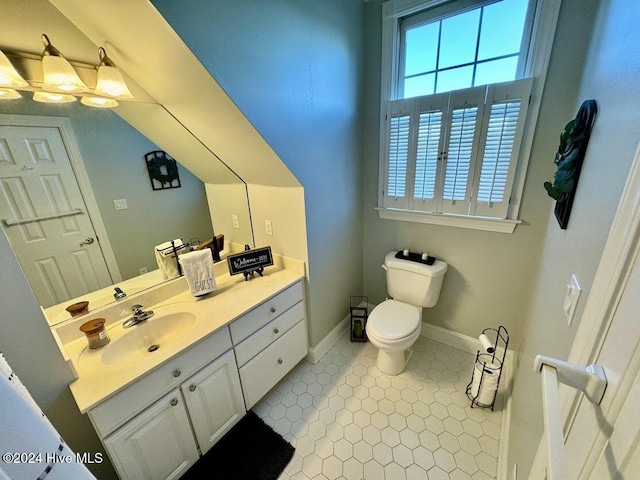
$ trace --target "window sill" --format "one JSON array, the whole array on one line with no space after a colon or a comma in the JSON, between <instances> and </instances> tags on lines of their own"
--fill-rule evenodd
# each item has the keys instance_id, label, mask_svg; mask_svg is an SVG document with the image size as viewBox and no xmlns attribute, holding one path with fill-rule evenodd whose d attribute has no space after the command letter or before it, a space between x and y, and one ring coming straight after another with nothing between
<instances>
[{"instance_id":1,"label":"window sill","mask_svg":"<svg viewBox=\"0 0 640 480\"><path fill-rule=\"evenodd\" d=\"M435 214L426 212L398 209L377 207L379 218L384 219L439 225L502 233L513 233L517 225L522 222L519 220L501 219L485 217L474 217L451 214Z\"/></svg>"}]
</instances>

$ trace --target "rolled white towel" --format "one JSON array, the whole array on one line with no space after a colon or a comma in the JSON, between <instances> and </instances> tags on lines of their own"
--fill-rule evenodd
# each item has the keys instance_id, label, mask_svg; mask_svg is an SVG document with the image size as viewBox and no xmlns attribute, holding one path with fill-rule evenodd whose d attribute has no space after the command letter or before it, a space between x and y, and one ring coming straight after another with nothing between
<instances>
[{"instance_id":1,"label":"rolled white towel","mask_svg":"<svg viewBox=\"0 0 640 480\"><path fill-rule=\"evenodd\" d=\"M214 265L210 249L204 249L183 254L179 256L183 271L188 283L192 295L196 297L207 294L215 290L216 286L214 271Z\"/></svg>"}]
</instances>

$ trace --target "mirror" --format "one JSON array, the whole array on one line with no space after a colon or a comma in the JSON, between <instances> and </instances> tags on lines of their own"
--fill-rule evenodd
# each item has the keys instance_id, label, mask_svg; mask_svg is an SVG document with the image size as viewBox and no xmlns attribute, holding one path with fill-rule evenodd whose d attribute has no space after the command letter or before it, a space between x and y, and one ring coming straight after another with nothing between
<instances>
[{"instance_id":1,"label":"mirror","mask_svg":"<svg viewBox=\"0 0 640 480\"><path fill-rule=\"evenodd\" d=\"M88 182L104 225L105 234L113 250L113 261L122 278L112 274L114 280L126 279L133 286L126 293L130 295L143 285L150 276L153 285L162 279L153 278L156 265L152 247L173 238L208 240L215 232L225 234L225 245L254 245L246 186L214 153L206 149L194 136L138 85L127 77L127 83L135 97L134 102L123 102L113 111L94 109L76 103L63 105L44 105L32 101L30 92L23 92L23 100L0 101L0 114L31 115L68 118L89 178ZM5 52L26 52L37 59L42 52L41 33L46 33L70 61L93 65L97 63L97 46L48 0L25 0L20 2L0 0L3 14L0 18L0 48ZM198 158L196 162L189 161L191 172L179 167L182 188L153 192L143 158L147 152L163 149L179 162L181 158ZM127 210L115 210L114 200L127 200ZM114 290L110 287L100 302L112 302ZM141 267L148 270L143 282L139 274ZM71 298L62 304L69 305ZM99 244L106 240L99 237Z\"/></svg>"},{"instance_id":2,"label":"mirror","mask_svg":"<svg viewBox=\"0 0 640 480\"><path fill-rule=\"evenodd\" d=\"M89 108L80 104L44 105L32 101L28 92L21 100L0 103L0 114L21 115L68 118L108 239L99 238L95 245L86 245L86 250L96 247L108 256L109 246L114 255L108 283L103 281L92 295L79 295L90 300L90 310L114 301L112 282L129 295L165 280L158 268L153 246L178 238L186 242L201 242L211 239L214 234L225 234L225 249L236 250L246 244L253 244L246 187L243 181L185 131L176 128L160 105L122 102L116 111ZM206 173L200 172L207 184L179 164L181 188L153 190L144 158L145 153L164 149L180 163L180 156L189 155L208 156ZM17 230L24 226L3 226L41 304L46 308L51 325L70 318L65 309L78 295L69 294L67 299L63 288L56 292L55 280L49 288L33 284L41 281L42 272L29 273L29 268L22 261L17 243L25 235ZM10 195L4 181L0 193L5 206ZM117 209L114 200L126 200L126 209ZM57 219L53 221L60 224L69 219ZM128 122L138 126L142 133L133 128ZM241 229L233 225L235 216ZM7 216L3 207L2 218Z\"/></svg>"}]
</instances>

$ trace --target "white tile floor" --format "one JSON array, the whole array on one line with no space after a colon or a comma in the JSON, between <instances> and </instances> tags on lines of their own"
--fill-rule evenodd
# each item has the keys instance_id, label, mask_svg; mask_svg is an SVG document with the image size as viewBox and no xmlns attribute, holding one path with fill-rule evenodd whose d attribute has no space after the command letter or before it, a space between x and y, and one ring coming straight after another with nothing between
<instances>
[{"instance_id":1,"label":"white tile floor","mask_svg":"<svg viewBox=\"0 0 640 480\"><path fill-rule=\"evenodd\" d=\"M302 362L254 407L254 411L297 449L294 456L280 479L334 479L338 478L376 480L428 479L477 480L495 479L502 412L475 407L471 409L465 390L470 378L474 359L473 355L420 336L415 345L413 355L405 372L395 377L382 374L375 365L377 350L369 343L351 343L347 332L317 364Z\"/></svg>"}]
</instances>

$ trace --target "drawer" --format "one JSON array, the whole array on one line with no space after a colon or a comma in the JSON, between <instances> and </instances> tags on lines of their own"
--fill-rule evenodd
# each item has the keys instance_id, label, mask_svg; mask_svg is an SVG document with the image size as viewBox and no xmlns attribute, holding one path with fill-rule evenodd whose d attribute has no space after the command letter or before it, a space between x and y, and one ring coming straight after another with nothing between
<instances>
[{"instance_id":1,"label":"drawer","mask_svg":"<svg viewBox=\"0 0 640 480\"><path fill-rule=\"evenodd\" d=\"M98 432L103 438L134 416L171 389L176 387L188 377L232 347L228 329L224 328L188 349L184 352L146 375L138 379L134 383L88 412L89 416Z\"/></svg>"},{"instance_id":2,"label":"drawer","mask_svg":"<svg viewBox=\"0 0 640 480\"><path fill-rule=\"evenodd\" d=\"M235 346L243 340L297 303L303 300L303 291L302 282L298 282L260 305L230 324L231 337Z\"/></svg>"},{"instance_id":3,"label":"drawer","mask_svg":"<svg viewBox=\"0 0 640 480\"><path fill-rule=\"evenodd\" d=\"M240 374L246 406L248 410L254 405L307 354L307 342L306 321L300 321L280 338L256 356L240 369Z\"/></svg>"},{"instance_id":4,"label":"drawer","mask_svg":"<svg viewBox=\"0 0 640 480\"><path fill-rule=\"evenodd\" d=\"M304 302L299 302L288 310L247 338L238 345L234 347L239 367L243 365L273 342L285 334L288 330L305 317Z\"/></svg>"}]
</instances>

